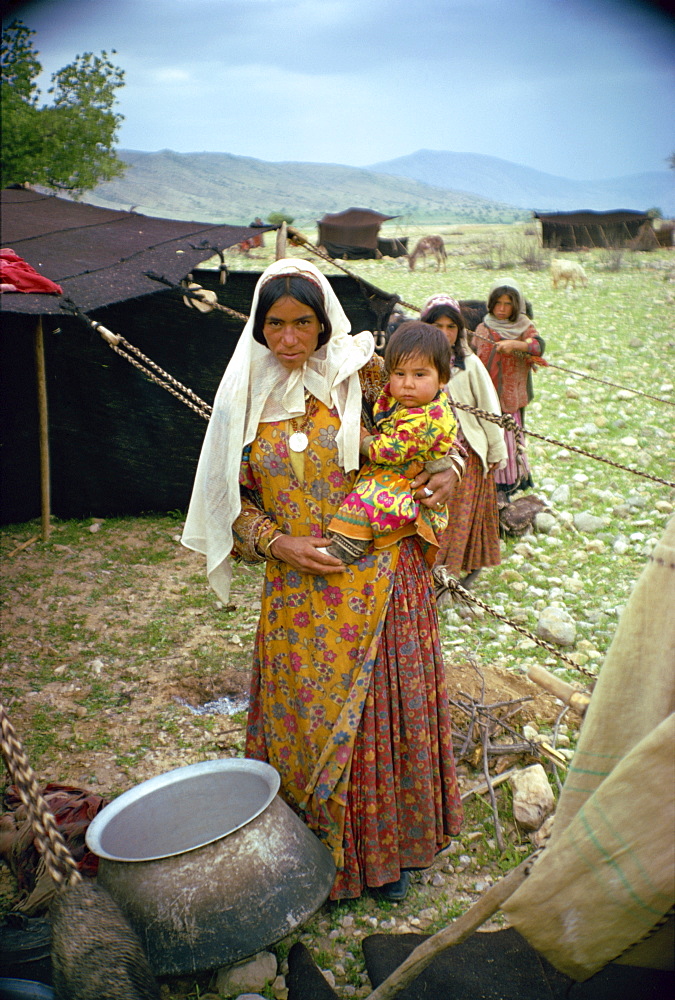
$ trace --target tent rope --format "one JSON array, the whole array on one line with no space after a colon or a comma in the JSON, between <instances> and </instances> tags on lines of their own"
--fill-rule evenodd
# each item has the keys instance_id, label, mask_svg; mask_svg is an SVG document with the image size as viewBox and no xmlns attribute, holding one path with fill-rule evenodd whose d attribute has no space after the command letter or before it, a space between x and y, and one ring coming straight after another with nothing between
<instances>
[{"instance_id":1,"label":"tent rope","mask_svg":"<svg viewBox=\"0 0 675 1000\"><path fill-rule=\"evenodd\" d=\"M81 319L85 324L100 335L110 348L140 371L149 379L169 392L203 418L208 420L213 408L203 400L199 396L168 373L122 336L114 333L89 316L70 299L63 299L64 309Z\"/></svg>"},{"instance_id":2,"label":"tent rope","mask_svg":"<svg viewBox=\"0 0 675 1000\"><path fill-rule=\"evenodd\" d=\"M509 414L498 415L466 404L459 403L451 397L453 406L469 412L482 419L498 424L507 430L515 431L517 446L520 447L519 432L565 449L577 453L619 469L664 485L675 488L675 482L626 466L595 453L524 428L520 428Z\"/></svg>"},{"instance_id":3,"label":"tent rope","mask_svg":"<svg viewBox=\"0 0 675 1000\"><path fill-rule=\"evenodd\" d=\"M64 308L81 318L86 324L99 333L113 350L128 361L151 380L169 392L204 419L209 420L212 412L212 407L146 356L121 336L113 333L85 313L70 300L66 298ZM654 475L622 464L595 453L518 426L509 414L498 415L452 400L452 405L483 419L493 422L514 433L516 444L516 465L522 472L524 448L522 434L527 435L598 461L634 475L675 489L675 482ZM156 279L183 293L187 290L157 275ZM158 377L127 352L134 353L162 377ZM193 289L189 294L203 303L204 299ZM235 313L236 317L245 320L249 318L243 314Z\"/></svg>"},{"instance_id":4,"label":"tent rope","mask_svg":"<svg viewBox=\"0 0 675 1000\"><path fill-rule=\"evenodd\" d=\"M436 567L432 572L436 583L436 599L449 592L453 597L459 597L462 601L474 603L497 619L506 624L564 662L571 668L596 681L598 676L562 653L553 645L537 636L525 628L494 609L467 590L453 577L449 573L445 566Z\"/></svg>"},{"instance_id":5,"label":"tent rope","mask_svg":"<svg viewBox=\"0 0 675 1000\"><path fill-rule=\"evenodd\" d=\"M612 381L575 370L556 364L547 359L541 359L545 367L550 367L579 377L597 382L625 391L668 405L675 406L675 401L664 399L634 388L625 387ZM488 343L493 343L490 339L472 330L472 336ZM517 351L516 354L531 358L533 357L526 352Z\"/></svg>"},{"instance_id":6,"label":"tent rope","mask_svg":"<svg viewBox=\"0 0 675 1000\"><path fill-rule=\"evenodd\" d=\"M82 877L58 827L55 817L49 809L39 787L38 781L6 712L4 706L0 703L0 749L11 779L27 812L27 817L31 824L37 848L44 860L46 869L57 885L74 885L80 882Z\"/></svg>"},{"instance_id":7,"label":"tent rope","mask_svg":"<svg viewBox=\"0 0 675 1000\"><path fill-rule=\"evenodd\" d=\"M158 366L122 337L120 337L117 345L104 338L112 350L129 362L153 382L166 390L204 419L209 420L213 408L191 390L184 386ZM130 350L158 372L159 376L155 374L129 353ZM103 335L101 327L94 323L93 328Z\"/></svg>"},{"instance_id":8,"label":"tent rope","mask_svg":"<svg viewBox=\"0 0 675 1000\"><path fill-rule=\"evenodd\" d=\"M198 284L189 280L180 284L177 284L164 276L152 271L146 271L145 276L166 285L172 289L180 291L186 304L191 305L191 300L193 300L197 308L202 307L200 311L209 311L214 310L223 312L244 322L248 320L248 316L220 303L215 292L203 288Z\"/></svg>"}]
</instances>

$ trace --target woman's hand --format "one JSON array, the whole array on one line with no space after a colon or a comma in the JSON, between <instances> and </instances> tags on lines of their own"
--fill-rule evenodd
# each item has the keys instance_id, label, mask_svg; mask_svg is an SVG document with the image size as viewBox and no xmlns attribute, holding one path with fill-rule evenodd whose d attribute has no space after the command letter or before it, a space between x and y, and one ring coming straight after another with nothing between
<instances>
[{"instance_id":1,"label":"woman's hand","mask_svg":"<svg viewBox=\"0 0 675 1000\"><path fill-rule=\"evenodd\" d=\"M293 536L285 534L279 534L270 544L268 551L274 558L285 562L299 571L316 575L325 575L345 571L345 566L341 560L327 553L317 550L330 544L330 538L318 538L311 536Z\"/></svg>"},{"instance_id":2,"label":"woman's hand","mask_svg":"<svg viewBox=\"0 0 675 1000\"><path fill-rule=\"evenodd\" d=\"M442 507L448 502L454 491L459 479L455 471L451 467L450 469L430 475L425 470L418 474L411 482L411 487L414 499L425 506L433 509Z\"/></svg>"}]
</instances>

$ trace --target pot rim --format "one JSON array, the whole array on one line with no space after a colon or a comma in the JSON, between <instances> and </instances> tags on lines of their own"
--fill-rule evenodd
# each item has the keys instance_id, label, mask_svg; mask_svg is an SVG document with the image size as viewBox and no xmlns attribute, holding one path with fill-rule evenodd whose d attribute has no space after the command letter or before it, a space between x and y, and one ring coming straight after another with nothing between
<instances>
[{"instance_id":1,"label":"pot rim","mask_svg":"<svg viewBox=\"0 0 675 1000\"><path fill-rule=\"evenodd\" d=\"M144 863L190 853L234 833L249 824L266 810L277 795L280 785L280 776L274 767L267 763L247 758L225 758L205 761L177 768L153 777L127 790L113 800L96 815L86 830L85 839L88 848L99 857L116 862L133 863ZM241 823L223 833L178 851L139 858L127 858L117 854L112 854L103 848L101 841L107 824L126 808L142 799L146 794L196 776L227 771L248 772L260 776L268 783L269 793L262 805Z\"/></svg>"}]
</instances>

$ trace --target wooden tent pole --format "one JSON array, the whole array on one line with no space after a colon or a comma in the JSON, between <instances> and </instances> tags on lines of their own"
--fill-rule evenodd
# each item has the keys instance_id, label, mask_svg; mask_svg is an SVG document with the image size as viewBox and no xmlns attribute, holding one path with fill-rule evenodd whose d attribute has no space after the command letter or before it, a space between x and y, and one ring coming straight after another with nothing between
<instances>
[{"instance_id":1,"label":"wooden tent pole","mask_svg":"<svg viewBox=\"0 0 675 1000\"><path fill-rule=\"evenodd\" d=\"M42 320L39 316L34 335L34 345L36 376L39 430L41 505L42 540L46 542L50 533L50 460L49 451L46 373Z\"/></svg>"},{"instance_id":2,"label":"wooden tent pole","mask_svg":"<svg viewBox=\"0 0 675 1000\"><path fill-rule=\"evenodd\" d=\"M285 258L287 250L287 225L286 221L283 221L276 235L276 239L275 256L276 260Z\"/></svg>"}]
</instances>

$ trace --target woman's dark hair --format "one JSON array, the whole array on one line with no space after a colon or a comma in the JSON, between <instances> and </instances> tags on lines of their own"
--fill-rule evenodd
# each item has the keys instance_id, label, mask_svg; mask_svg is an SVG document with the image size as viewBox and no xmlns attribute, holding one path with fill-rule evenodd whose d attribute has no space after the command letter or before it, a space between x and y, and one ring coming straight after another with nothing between
<instances>
[{"instance_id":1,"label":"woman's dark hair","mask_svg":"<svg viewBox=\"0 0 675 1000\"><path fill-rule=\"evenodd\" d=\"M385 350L384 360L387 371L391 372L401 361L418 356L433 365L438 373L441 383L446 384L450 377L452 358L450 346L444 333L437 327L424 322L414 320L403 323L392 333Z\"/></svg>"},{"instance_id":2,"label":"woman's dark hair","mask_svg":"<svg viewBox=\"0 0 675 1000\"><path fill-rule=\"evenodd\" d=\"M322 289L314 281L301 275L293 275L287 274L272 278L264 284L260 290L252 333L254 339L263 346L267 346L263 331L265 319L269 311L279 299L288 296L311 308L315 313L322 328L318 338L317 347L321 347L330 339L332 327L326 311Z\"/></svg>"},{"instance_id":3,"label":"woman's dark hair","mask_svg":"<svg viewBox=\"0 0 675 1000\"><path fill-rule=\"evenodd\" d=\"M505 285L493 289L489 296L488 303L488 312L492 313L494 306L499 298L503 295L508 295L512 303L513 308L509 321L513 321L517 319L520 313L520 299L517 291L512 287Z\"/></svg>"},{"instance_id":4,"label":"woman's dark hair","mask_svg":"<svg viewBox=\"0 0 675 1000\"><path fill-rule=\"evenodd\" d=\"M442 317L446 317L456 324L458 332L455 344L450 346L453 366L465 370L464 354L468 347L464 317L461 313L447 304L439 303L424 313L424 323L433 324Z\"/></svg>"}]
</instances>

